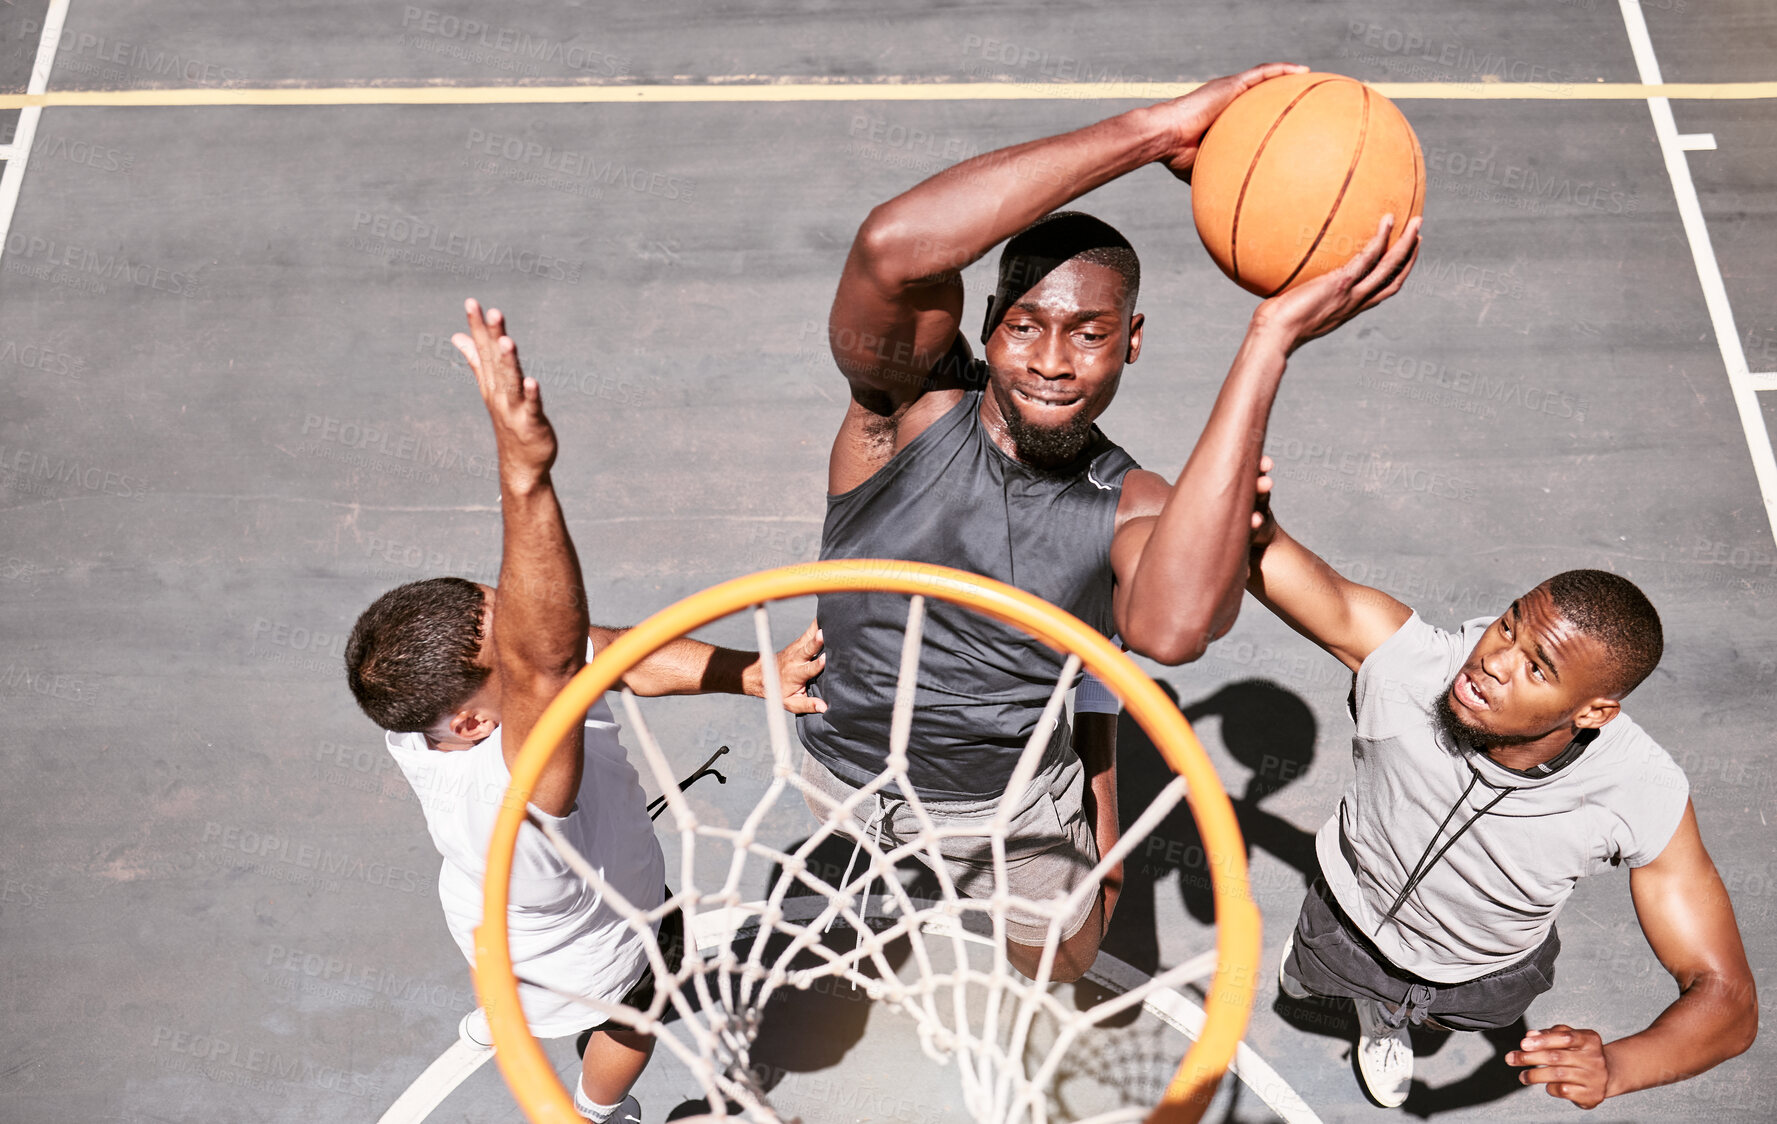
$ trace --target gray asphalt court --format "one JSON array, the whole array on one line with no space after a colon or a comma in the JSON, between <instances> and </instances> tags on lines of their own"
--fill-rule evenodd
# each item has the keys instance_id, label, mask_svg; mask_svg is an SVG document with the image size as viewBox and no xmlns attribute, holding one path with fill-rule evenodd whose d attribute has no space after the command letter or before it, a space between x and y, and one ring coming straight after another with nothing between
<instances>
[{"instance_id":1,"label":"gray asphalt court","mask_svg":"<svg viewBox=\"0 0 1777 1124\"><path fill-rule=\"evenodd\" d=\"M496 581L500 527L492 438L473 380L448 342L468 295L505 311L564 443L556 474L597 621L624 625L725 578L816 557L829 449L847 394L825 346L825 317L851 237L871 207L967 156L1083 125L1143 102L1131 85L1196 82L1275 57L1395 88L1428 162L1424 252L1403 294L1294 357L1269 429L1280 521L1349 577L1389 591L1444 628L1501 611L1517 593L1568 567L1613 569L1645 588L1666 624L1665 662L1625 708L1685 766L1704 837L1733 897L1755 975L1770 988L1777 949L1772 697L1777 694L1777 268L1777 10L1759 0L1556 0L958 5L700 4L233 3L7 0L0 12L0 703L10 719L0 814L0 1121L373 1122L452 1040L474 990L437 904L438 860L411 792L345 688L340 656L354 618L386 588L440 573ZM1189 667L1146 665L1192 719L1236 803L1272 965L1302 900L1311 841L1350 779L1345 671L1249 600L1236 629ZM1146 344L1101 427L1148 468L1174 476L1187 458L1256 301L1223 278L1195 238L1187 186L1151 167L1097 190L1078 204L1122 229L1143 256ZM803 1121L965 1121L953 1072L926 1059L906 1023L849 995L808 996L779 1015L758 1061ZM1561 916L1559 978L1527 1016L1623 1036L1644 1028L1677 994L1639 931L1623 873L1583 881ZM1137 849L1106 950L1146 973L1210 949L1214 933L1200 839L1181 812ZM1353 1078L1349 1010L1291 1005L1266 978L1246 1041L1323 1121L1383 1120ZM739 823L766 789L770 755L756 703L695 697L653 701L646 713L681 775L724 744L726 783L692 791L700 818ZM1422 1040L1410 1115L1440 1120L1568 1121L1578 1110L1518 1084L1497 1040L1459 1034ZM1589 1120L1777 1119L1777 1048L1768 1032L1747 1054L1689 1082L1606 1101ZM1151 1102L1185 1040L1138 1021L1084 1045L1068 1079L1098 1085L1082 1104ZM524 1118L492 1065L458 1088L432 1119L480 1123ZM650 1124L696 1109L696 1082L663 1052L636 1088ZM1166 780L1142 732L1124 721L1121 780L1126 808ZM1229 1082L1210 1119L1275 1120L1257 1091ZM785 844L809 833L807 814L787 807L762 829ZM968 270L966 325L979 317L992 261ZM750 624L731 619L704 637L752 648ZM561 101L562 88L641 91L633 99ZM775 616L786 642L813 612L804 601Z\"/></svg>"}]
</instances>

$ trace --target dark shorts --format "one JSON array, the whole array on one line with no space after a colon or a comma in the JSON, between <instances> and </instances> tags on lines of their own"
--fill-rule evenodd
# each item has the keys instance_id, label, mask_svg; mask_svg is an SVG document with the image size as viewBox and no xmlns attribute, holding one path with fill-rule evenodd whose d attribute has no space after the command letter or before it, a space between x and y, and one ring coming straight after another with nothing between
<instances>
[{"instance_id":1,"label":"dark shorts","mask_svg":"<svg viewBox=\"0 0 1777 1124\"><path fill-rule=\"evenodd\" d=\"M676 973L681 966L685 949L684 919L681 911L675 910L662 918L656 938L668 971ZM621 1004L636 1010L645 1011L653 1004L656 993L656 978L651 962L644 965L641 975L620 1000ZM588 1035L612 1027L612 1020L606 1020L581 1033L581 1042Z\"/></svg>"},{"instance_id":2,"label":"dark shorts","mask_svg":"<svg viewBox=\"0 0 1777 1124\"><path fill-rule=\"evenodd\" d=\"M1390 1023L1425 1023L1453 1030L1484 1030L1507 1026L1519 1019L1535 997L1552 988L1555 963L1561 945L1554 929L1544 943L1519 962L1473 980L1457 984L1440 984L1409 974L1390 963L1346 917L1323 879L1316 877L1305 900L1294 933L1294 949L1284 969L1311 992L1320 996L1375 999L1399 1009Z\"/></svg>"}]
</instances>

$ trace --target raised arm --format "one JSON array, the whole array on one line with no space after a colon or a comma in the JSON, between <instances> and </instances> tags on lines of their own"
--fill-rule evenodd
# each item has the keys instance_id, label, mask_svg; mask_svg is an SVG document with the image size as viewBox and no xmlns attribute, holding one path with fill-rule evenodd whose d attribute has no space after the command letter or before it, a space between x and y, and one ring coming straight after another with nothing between
<instances>
[{"instance_id":1,"label":"raised arm","mask_svg":"<svg viewBox=\"0 0 1777 1124\"><path fill-rule=\"evenodd\" d=\"M1235 95L1268 78L1303 71L1301 66L1273 63L1210 82L1183 98L1133 110L1082 129L993 151L955 165L874 209L856 234L830 314L829 341L839 368L851 383L855 402L872 413L888 416L925 393L934 368L956 342L964 303L960 272L998 244L1052 211L1099 186L1156 160L1186 177L1204 132Z\"/></svg>"},{"instance_id":2,"label":"raised arm","mask_svg":"<svg viewBox=\"0 0 1777 1124\"><path fill-rule=\"evenodd\" d=\"M1254 534L1253 563L1246 588L1288 625L1356 671L1368 655L1402 627L1412 610L1384 592L1349 581L1277 526L1266 502L1261 504L1264 523ZM1270 468L1268 457L1262 467Z\"/></svg>"},{"instance_id":3,"label":"raised arm","mask_svg":"<svg viewBox=\"0 0 1777 1124\"><path fill-rule=\"evenodd\" d=\"M557 452L556 436L543 411L537 382L522 375L516 348L497 309L483 311L475 300L466 301L470 332L452 338L470 363L493 425L499 465L503 530L503 549L493 637L501 689L502 751L509 768L544 709L582 665L589 623L582 575L549 474ZM583 727L576 721L557 748L537 781L529 802L546 813L565 816L573 807L583 768Z\"/></svg>"},{"instance_id":4,"label":"raised arm","mask_svg":"<svg viewBox=\"0 0 1777 1124\"><path fill-rule=\"evenodd\" d=\"M1165 664L1192 662L1235 623L1248 575L1248 555L1256 498L1255 487L1271 408L1289 356L1304 343L1325 334L1398 292L1411 270L1418 248L1419 219L1414 219L1392 247L1385 246L1391 220L1385 219L1368 245L1342 267L1260 304L1185 469L1169 490L1162 487L1150 502L1160 502L1158 515L1144 515L1121 522L1113 541L1112 561L1117 583L1114 602L1117 628L1130 648Z\"/></svg>"},{"instance_id":5,"label":"raised arm","mask_svg":"<svg viewBox=\"0 0 1777 1124\"><path fill-rule=\"evenodd\" d=\"M1506 1058L1507 1064L1529 1067L1519 1075L1525 1084L1546 1084L1549 1094L1591 1109L1605 1098L1692 1077L1749 1049L1756 1037L1759 1022L1756 988L1727 892L1701 838L1693 808L1689 803L1673 838L1655 860L1631 871L1631 890L1638 919L1651 948L1678 984L1679 995L1646 1030L1605 1044L1597 1031L1561 1025L1531 1032Z\"/></svg>"}]
</instances>

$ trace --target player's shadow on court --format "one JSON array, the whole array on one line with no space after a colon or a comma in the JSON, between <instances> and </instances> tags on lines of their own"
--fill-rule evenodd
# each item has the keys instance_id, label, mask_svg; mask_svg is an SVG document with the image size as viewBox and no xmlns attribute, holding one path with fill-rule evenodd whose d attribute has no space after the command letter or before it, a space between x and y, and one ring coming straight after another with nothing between
<instances>
[{"instance_id":1,"label":"player's shadow on court","mask_svg":"<svg viewBox=\"0 0 1777 1124\"><path fill-rule=\"evenodd\" d=\"M1247 680L1226 685L1212 695L1180 708L1193 724L1213 716L1219 719L1219 736L1227 752L1253 774L1239 787L1231 777L1225 780L1250 861L1254 849L1270 853L1300 875L1300 890L1305 891L1314 862L1314 836L1261 806L1262 801L1306 773L1314 755L1318 723L1302 698L1268 680ZM1210 925L1214 918L1211 872L1198 828L1188 806L1182 801L1124 862L1124 886L1102 948L1144 972L1153 973L1159 965L1156 895L1162 884L1175 881L1187 912L1197 921ZM1126 713L1118 721L1118 799L1124 831L1175 776L1144 731ZM1282 890L1299 898L1296 876ZM1177 691L1162 681L1161 688L1178 705ZM1254 882L1254 897L1264 897L1264 887Z\"/></svg>"},{"instance_id":2,"label":"player's shadow on court","mask_svg":"<svg viewBox=\"0 0 1777 1124\"><path fill-rule=\"evenodd\" d=\"M828 977L803 990L788 986L777 988L767 1006L748 1054L752 1075L759 1088L768 1094L793 1075L825 1071L838 1065L865 1034L872 1004L867 993L842 979ZM827 838L806 857L809 873L833 885L843 884L853 857L853 841L836 836ZM938 898L937 879L922 865L910 859L902 868L900 882L913 897ZM843 924L835 924L822 940L827 949L842 953L854 947L858 935ZM713 1110L705 1099L683 1101L666 1116L667 1121L708 1114ZM884 958L892 970L900 968L912 951L903 939L884 947ZM790 939L781 933L771 937L763 962L771 964ZM781 876L781 867L773 865L759 896L767 897ZM813 896L817 891L803 883L793 883L785 898ZM795 960L791 967L808 968L818 966L821 958L808 952ZM736 940L734 952L744 960L751 950L751 940ZM784 849L793 854L806 840L798 840ZM859 869L868 856L858 856ZM874 893L884 892L879 882Z\"/></svg>"}]
</instances>

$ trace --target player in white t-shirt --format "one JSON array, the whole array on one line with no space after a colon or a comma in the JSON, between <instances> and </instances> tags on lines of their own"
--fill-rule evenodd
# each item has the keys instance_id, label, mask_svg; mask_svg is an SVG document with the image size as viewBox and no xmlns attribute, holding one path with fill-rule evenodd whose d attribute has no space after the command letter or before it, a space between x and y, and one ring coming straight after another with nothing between
<instances>
[{"instance_id":1,"label":"player in white t-shirt","mask_svg":"<svg viewBox=\"0 0 1777 1124\"><path fill-rule=\"evenodd\" d=\"M1681 993L1645 1030L1606 1043L1596 1030L1557 1025L1530 1032L1505 1058L1525 1082L1588 1109L1609 1097L1694 1076L1748 1049L1757 1034L1757 996L1728 894L1702 841L1682 769L1620 709L1620 701L1657 666L1663 643L1658 615L1639 589L1618 575L1592 569L1559 573L1514 601L1499 618L1469 621L1456 633L1434 628L1393 597L1347 580L1276 526L1262 502L1248 589L1279 617L1354 671L1354 775L1337 812L1316 837L1321 871L1284 950L1279 986L1297 1000L1312 994L1353 999L1360 1020L1359 1069L1370 1095L1389 1108L1405 1101L1413 1067L1407 1022L1471 1031L1511 1026L1553 981L1557 914L1579 878L1627 864L1638 921L1655 955L1674 977Z\"/></svg>"},{"instance_id":2,"label":"player in white t-shirt","mask_svg":"<svg viewBox=\"0 0 1777 1124\"><path fill-rule=\"evenodd\" d=\"M359 619L346 646L348 680L361 708L387 732L387 746L413 787L443 860L438 889L452 935L472 963L489 839L510 777L509 766L545 707L585 663L588 647L603 648L619 631L589 625L582 575L550 479L557 443L533 380L524 378L501 315L469 301L470 334L454 337L472 367L495 430L500 472L504 546L499 589L451 577L411 583L384 594ZM664 862L642 790L607 704L602 699L589 710L584 728L568 736L536 782L514 854L508 926L525 1019L538 1038L575 1034L597 1019L588 1008L562 994L646 1008L655 984L642 939L564 863L534 821L553 822L617 892L639 907L654 908L664 900ZM623 684L640 696L725 691L764 695L758 656L681 639L661 648L625 675ZM655 1042L614 1023L604 1023L589 1035L574 1103L589 1120L627 1124L640 1116L630 1089L647 1063ZM802 689L821 668L821 637L812 628L777 656L787 709L799 713L823 708ZM683 950L682 925L673 913L655 933L671 968ZM463 1021L465 1038L491 1045L482 1011Z\"/></svg>"}]
</instances>

